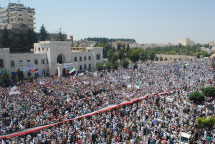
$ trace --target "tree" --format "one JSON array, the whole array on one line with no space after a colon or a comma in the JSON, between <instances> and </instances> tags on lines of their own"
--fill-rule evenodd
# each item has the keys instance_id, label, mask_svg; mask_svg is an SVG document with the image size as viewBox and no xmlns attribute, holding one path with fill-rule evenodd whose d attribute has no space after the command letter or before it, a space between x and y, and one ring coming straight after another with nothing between
<instances>
[{"instance_id":1,"label":"tree","mask_svg":"<svg viewBox=\"0 0 215 144\"><path fill-rule=\"evenodd\" d=\"M209 129L213 128L213 127L215 124L215 117L205 118L201 118L201 117L197 119L197 126L201 128L209 128Z\"/></svg>"},{"instance_id":2,"label":"tree","mask_svg":"<svg viewBox=\"0 0 215 144\"><path fill-rule=\"evenodd\" d=\"M128 44L127 43L126 51L128 52L130 49L130 45Z\"/></svg>"},{"instance_id":3,"label":"tree","mask_svg":"<svg viewBox=\"0 0 215 144\"><path fill-rule=\"evenodd\" d=\"M128 53L128 56L133 63L137 62L140 58L140 56L137 49L130 49Z\"/></svg>"},{"instance_id":4,"label":"tree","mask_svg":"<svg viewBox=\"0 0 215 144\"><path fill-rule=\"evenodd\" d=\"M6 27L5 26L2 33L1 46L1 47L5 48L9 48L10 46L10 42L9 35L8 31Z\"/></svg>"},{"instance_id":5,"label":"tree","mask_svg":"<svg viewBox=\"0 0 215 144\"><path fill-rule=\"evenodd\" d=\"M97 70L100 71L104 69L104 63L102 62L98 63L96 65Z\"/></svg>"},{"instance_id":6,"label":"tree","mask_svg":"<svg viewBox=\"0 0 215 144\"><path fill-rule=\"evenodd\" d=\"M111 58L111 62L113 63L117 63L115 62L117 61L119 57L117 52L114 52Z\"/></svg>"},{"instance_id":7,"label":"tree","mask_svg":"<svg viewBox=\"0 0 215 144\"><path fill-rule=\"evenodd\" d=\"M117 50L121 50L121 44L119 43L117 43Z\"/></svg>"},{"instance_id":8,"label":"tree","mask_svg":"<svg viewBox=\"0 0 215 144\"><path fill-rule=\"evenodd\" d=\"M206 87L208 88L203 88L202 91L204 95L204 96L208 97L212 97L215 98L215 87Z\"/></svg>"},{"instance_id":9,"label":"tree","mask_svg":"<svg viewBox=\"0 0 215 144\"><path fill-rule=\"evenodd\" d=\"M126 69L127 69L129 65L129 61L127 59L123 59L120 64L121 64L122 67Z\"/></svg>"},{"instance_id":10,"label":"tree","mask_svg":"<svg viewBox=\"0 0 215 144\"><path fill-rule=\"evenodd\" d=\"M148 53L148 57L151 61L155 61L154 60L156 56L156 53L153 51L149 51Z\"/></svg>"},{"instance_id":11,"label":"tree","mask_svg":"<svg viewBox=\"0 0 215 144\"><path fill-rule=\"evenodd\" d=\"M118 63L112 63L112 69L113 69L117 70L118 68Z\"/></svg>"},{"instance_id":12,"label":"tree","mask_svg":"<svg viewBox=\"0 0 215 144\"><path fill-rule=\"evenodd\" d=\"M60 41L64 41L64 38L61 32L59 32L58 37L58 39L56 40Z\"/></svg>"},{"instance_id":13,"label":"tree","mask_svg":"<svg viewBox=\"0 0 215 144\"><path fill-rule=\"evenodd\" d=\"M106 64L105 69L110 70L112 68L112 64L109 60Z\"/></svg>"},{"instance_id":14,"label":"tree","mask_svg":"<svg viewBox=\"0 0 215 144\"><path fill-rule=\"evenodd\" d=\"M133 69L138 69L138 65L136 64L134 64L133 67Z\"/></svg>"},{"instance_id":15,"label":"tree","mask_svg":"<svg viewBox=\"0 0 215 144\"><path fill-rule=\"evenodd\" d=\"M120 60L121 60L125 58L125 55L126 53L124 49L122 49L118 51L118 56Z\"/></svg>"},{"instance_id":16,"label":"tree","mask_svg":"<svg viewBox=\"0 0 215 144\"><path fill-rule=\"evenodd\" d=\"M18 46L20 49L20 51L25 52L31 51L29 50L31 49L28 49L27 43L23 33L21 32L19 37Z\"/></svg>"},{"instance_id":17,"label":"tree","mask_svg":"<svg viewBox=\"0 0 215 144\"><path fill-rule=\"evenodd\" d=\"M188 98L190 99L190 100L195 102L196 103L202 103L204 100L204 95L202 93L198 92L194 92L190 93L190 94Z\"/></svg>"},{"instance_id":18,"label":"tree","mask_svg":"<svg viewBox=\"0 0 215 144\"><path fill-rule=\"evenodd\" d=\"M144 62L147 61L148 57L146 52L143 50L141 50L140 55L141 62L142 61Z\"/></svg>"},{"instance_id":19,"label":"tree","mask_svg":"<svg viewBox=\"0 0 215 144\"><path fill-rule=\"evenodd\" d=\"M9 71L8 72L5 68L4 70L3 68L2 73L0 76L0 81L4 84L6 85L4 86L8 86L10 82L10 78Z\"/></svg>"},{"instance_id":20,"label":"tree","mask_svg":"<svg viewBox=\"0 0 215 144\"><path fill-rule=\"evenodd\" d=\"M23 78L23 74L20 70L19 68L17 71L17 75L18 81L22 81L24 77Z\"/></svg>"},{"instance_id":21,"label":"tree","mask_svg":"<svg viewBox=\"0 0 215 144\"><path fill-rule=\"evenodd\" d=\"M47 40L48 38L48 33L45 28L44 25L42 25L40 31L40 40L43 41Z\"/></svg>"}]
</instances>

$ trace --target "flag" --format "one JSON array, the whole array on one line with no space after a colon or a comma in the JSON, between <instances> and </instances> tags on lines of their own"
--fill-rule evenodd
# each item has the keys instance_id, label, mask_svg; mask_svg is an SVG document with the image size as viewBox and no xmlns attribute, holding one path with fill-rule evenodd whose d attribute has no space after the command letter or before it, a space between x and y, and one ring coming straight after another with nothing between
<instances>
[{"instance_id":1,"label":"flag","mask_svg":"<svg viewBox=\"0 0 215 144\"><path fill-rule=\"evenodd\" d=\"M32 72L36 72L36 69L31 69L28 71Z\"/></svg>"},{"instance_id":2,"label":"flag","mask_svg":"<svg viewBox=\"0 0 215 144\"><path fill-rule=\"evenodd\" d=\"M70 74L76 71L75 67L73 67L69 70L69 74Z\"/></svg>"},{"instance_id":3,"label":"flag","mask_svg":"<svg viewBox=\"0 0 215 144\"><path fill-rule=\"evenodd\" d=\"M138 86L140 86L140 81L138 79Z\"/></svg>"},{"instance_id":4,"label":"flag","mask_svg":"<svg viewBox=\"0 0 215 144\"><path fill-rule=\"evenodd\" d=\"M75 80L73 84L74 87L77 83L77 80Z\"/></svg>"},{"instance_id":5,"label":"flag","mask_svg":"<svg viewBox=\"0 0 215 144\"><path fill-rule=\"evenodd\" d=\"M67 102L70 102L71 100L70 96L67 94Z\"/></svg>"},{"instance_id":6,"label":"flag","mask_svg":"<svg viewBox=\"0 0 215 144\"><path fill-rule=\"evenodd\" d=\"M7 144L3 141L5 140L2 140L2 144Z\"/></svg>"},{"instance_id":7,"label":"flag","mask_svg":"<svg viewBox=\"0 0 215 144\"><path fill-rule=\"evenodd\" d=\"M25 127L19 123L19 126L22 130L26 128Z\"/></svg>"}]
</instances>

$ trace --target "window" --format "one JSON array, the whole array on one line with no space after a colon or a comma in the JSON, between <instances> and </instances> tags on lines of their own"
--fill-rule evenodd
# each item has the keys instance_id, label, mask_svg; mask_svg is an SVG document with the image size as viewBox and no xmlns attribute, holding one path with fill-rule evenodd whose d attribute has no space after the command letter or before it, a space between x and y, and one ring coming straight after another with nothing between
<instances>
[{"instance_id":1,"label":"window","mask_svg":"<svg viewBox=\"0 0 215 144\"><path fill-rule=\"evenodd\" d=\"M22 16L22 14L19 14L19 16Z\"/></svg>"},{"instance_id":2,"label":"window","mask_svg":"<svg viewBox=\"0 0 215 144\"><path fill-rule=\"evenodd\" d=\"M40 48L38 48L38 51L40 51Z\"/></svg>"},{"instance_id":3,"label":"window","mask_svg":"<svg viewBox=\"0 0 215 144\"><path fill-rule=\"evenodd\" d=\"M74 60L74 62L77 62L77 57L75 57Z\"/></svg>"},{"instance_id":4,"label":"window","mask_svg":"<svg viewBox=\"0 0 215 144\"><path fill-rule=\"evenodd\" d=\"M11 67L15 67L15 62L13 61L11 61Z\"/></svg>"},{"instance_id":5,"label":"window","mask_svg":"<svg viewBox=\"0 0 215 144\"><path fill-rule=\"evenodd\" d=\"M84 70L86 70L86 63L84 66Z\"/></svg>"},{"instance_id":6,"label":"window","mask_svg":"<svg viewBox=\"0 0 215 144\"><path fill-rule=\"evenodd\" d=\"M42 48L42 51L44 51L44 48Z\"/></svg>"},{"instance_id":7,"label":"window","mask_svg":"<svg viewBox=\"0 0 215 144\"><path fill-rule=\"evenodd\" d=\"M80 72L82 69L82 65L80 65Z\"/></svg>"},{"instance_id":8,"label":"window","mask_svg":"<svg viewBox=\"0 0 215 144\"><path fill-rule=\"evenodd\" d=\"M91 70L91 64L89 64L89 70Z\"/></svg>"},{"instance_id":9,"label":"window","mask_svg":"<svg viewBox=\"0 0 215 144\"><path fill-rule=\"evenodd\" d=\"M23 63L23 60L19 60L19 63Z\"/></svg>"},{"instance_id":10,"label":"window","mask_svg":"<svg viewBox=\"0 0 215 144\"><path fill-rule=\"evenodd\" d=\"M81 58L80 56L79 61L82 61L82 57Z\"/></svg>"},{"instance_id":11,"label":"window","mask_svg":"<svg viewBox=\"0 0 215 144\"><path fill-rule=\"evenodd\" d=\"M43 59L41 59L41 64L45 64L45 60Z\"/></svg>"},{"instance_id":12,"label":"window","mask_svg":"<svg viewBox=\"0 0 215 144\"><path fill-rule=\"evenodd\" d=\"M91 60L91 56L89 56L89 60Z\"/></svg>"},{"instance_id":13,"label":"window","mask_svg":"<svg viewBox=\"0 0 215 144\"><path fill-rule=\"evenodd\" d=\"M35 66L36 65L38 65L38 60L36 58L34 61Z\"/></svg>"},{"instance_id":14,"label":"window","mask_svg":"<svg viewBox=\"0 0 215 144\"><path fill-rule=\"evenodd\" d=\"M100 60L100 54L97 54L96 57L97 60Z\"/></svg>"},{"instance_id":15,"label":"window","mask_svg":"<svg viewBox=\"0 0 215 144\"><path fill-rule=\"evenodd\" d=\"M28 60L26 61L29 63L32 61Z\"/></svg>"},{"instance_id":16,"label":"window","mask_svg":"<svg viewBox=\"0 0 215 144\"><path fill-rule=\"evenodd\" d=\"M49 64L49 60L47 59L46 58L47 64Z\"/></svg>"},{"instance_id":17,"label":"window","mask_svg":"<svg viewBox=\"0 0 215 144\"><path fill-rule=\"evenodd\" d=\"M84 56L84 61L86 61L86 56Z\"/></svg>"},{"instance_id":18,"label":"window","mask_svg":"<svg viewBox=\"0 0 215 144\"><path fill-rule=\"evenodd\" d=\"M3 59L0 59L0 68L4 68L4 64Z\"/></svg>"}]
</instances>

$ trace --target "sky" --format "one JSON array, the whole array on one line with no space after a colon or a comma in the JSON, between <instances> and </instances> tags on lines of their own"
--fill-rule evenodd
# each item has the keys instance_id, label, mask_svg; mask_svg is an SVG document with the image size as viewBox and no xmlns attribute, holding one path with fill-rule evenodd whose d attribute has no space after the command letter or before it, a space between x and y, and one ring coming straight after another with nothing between
<instances>
[{"instance_id":1,"label":"sky","mask_svg":"<svg viewBox=\"0 0 215 144\"><path fill-rule=\"evenodd\" d=\"M59 32L60 27L68 36L73 35L75 40L83 39L89 37L125 38L133 38L139 43L178 43L183 38L188 37L198 43L207 43L215 39L215 0L20 0L20 3L30 7L35 8L36 14L36 31L39 31L40 27L44 24L48 32ZM0 0L1 7L6 7L9 0ZM18 0L10 0L10 2L18 2Z\"/></svg>"}]
</instances>

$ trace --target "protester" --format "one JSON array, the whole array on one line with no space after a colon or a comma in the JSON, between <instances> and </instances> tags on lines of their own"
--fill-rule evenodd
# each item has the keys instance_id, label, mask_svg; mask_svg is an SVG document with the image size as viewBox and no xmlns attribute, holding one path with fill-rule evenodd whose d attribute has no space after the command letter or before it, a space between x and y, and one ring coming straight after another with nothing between
<instances>
[{"instance_id":1,"label":"protester","mask_svg":"<svg viewBox=\"0 0 215 144\"><path fill-rule=\"evenodd\" d=\"M138 143L159 144L171 144L178 143L180 136L180 128L184 132L191 134L191 139L192 143L204 143L207 141L211 143L215 143L215 138L214 131L206 131L204 132L197 128L196 119L200 116L208 116L213 114L214 106L208 108L209 102L205 102L205 104L196 106L186 98L191 91L200 91L201 88L215 85L214 73L209 63L209 59L198 59L195 61L189 61L177 63L148 65L140 63L135 71L131 65L128 69L121 69L113 71L89 72L69 77L49 77L36 79L32 82L25 81L12 88L0 88L0 136L20 131L26 129L54 123L84 115L109 106L119 104L123 102L142 97L148 94L157 93L165 91L173 91L173 93L167 94L158 94L136 102L122 106L116 109L96 114L95 115L70 121L60 124L25 135L4 139L1 143L27 143L31 144L38 143L49 143L53 144L62 143L79 143L83 144L92 143L126 143L134 144ZM187 109L182 111L182 107Z\"/></svg>"}]
</instances>

